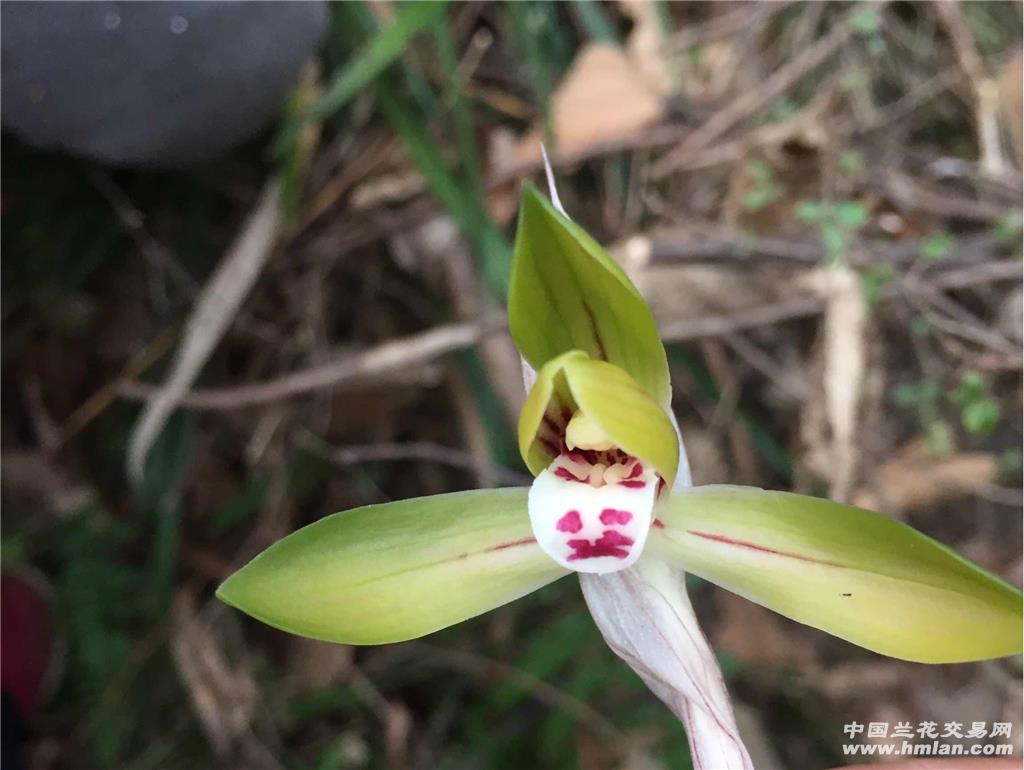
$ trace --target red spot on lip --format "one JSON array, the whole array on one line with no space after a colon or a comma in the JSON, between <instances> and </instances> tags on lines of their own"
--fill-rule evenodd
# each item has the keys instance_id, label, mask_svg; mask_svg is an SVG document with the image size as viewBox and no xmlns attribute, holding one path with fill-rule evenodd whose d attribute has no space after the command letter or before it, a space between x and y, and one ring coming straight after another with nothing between
<instances>
[{"instance_id":1,"label":"red spot on lip","mask_svg":"<svg viewBox=\"0 0 1024 770\"><path fill-rule=\"evenodd\" d=\"M632 518L632 513L626 510L607 508L600 513L600 521L606 525L611 525L615 524L624 525L628 523Z\"/></svg>"},{"instance_id":2,"label":"red spot on lip","mask_svg":"<svg viewBox=\"0 0 1024 770\"><path fill-rule=\"evenodd\" d=\"M599 540L598 543L610 544L615 545L630 546L634 544L634 540L631 538L615 530L604 530L602 536Z\"/></svg>"},{"instance_id":3,"label":"red spot on lip","mask_svg":"<svg viewBox=\"0 0 1024 770\"><path fill-rule=\"evenodd\" d=\"M629 488L643 488L646 486L646 482L639 480L632 480L628 479L619 482L620 485Z\"/></svg>"},{"instance_id":4,"label":"red spot on lip","mask_svg":"<svg viewBox=\"0 0 1024 770\"><path fill-rule=\"evenodd\" d=\"M626 477L628 479L633 479L641 475L644 469L642 464L638 461Z\"/></svg>"},{"instance_id":5,"label":"red spot on lip","mask_svg":"<svg viewBox=\"0 0 1024 770\"><path fill-rule=\"evenodd\" d=\"M556 527L558 531L572 533L579 532L582 528L582 523L579 512L575 510L570 510L558 520Z\"/></svg>"},{"instance_id":6,"label":"red spot on lip","mask_svg":"<svg viewBox=\"0 0 1024 770\"><path fill-rule=\"evenodd\" d=\"M605 530L600 538L594 541L582 539L568 540L567 545L575 551L568 557L568 561L573 561L601 557L612 557L620 559L628 558L629 553L628 547L634 545L634 540L614 530Z\"/></svg>"},{"instance_id":7,"label":"red spot on lip","mask_svg":"<svg viewBox=\"0 0 1024 770\"><path fill-rule=\"evenodd\" d=\"M754 543L735 539L722 535L691 530L687 530L687 533L704 539L744 548L756 551L829 566L842 567L847 566L836 562L819 559L795 553L783 551Z\"/></svg>"}]
</instances>

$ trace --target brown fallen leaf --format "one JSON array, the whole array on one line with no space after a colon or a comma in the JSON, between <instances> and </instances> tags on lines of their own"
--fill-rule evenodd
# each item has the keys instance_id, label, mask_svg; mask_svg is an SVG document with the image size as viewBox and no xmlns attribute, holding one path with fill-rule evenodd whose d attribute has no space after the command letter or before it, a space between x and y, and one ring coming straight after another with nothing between
<instances>
[{"instance_id":1,"label":"brown fallen leaf","mask_svg":"<svg viewBox=\"0 0 1024 770\"><path fill-rule=\"evenodd\" d=\"M902 448L899 452L876 469L872 478L854 495L853 504L874 510L903 511L917 510L939 503L960 498L983 486L994 482L998 472L998 461L994 454L983 452L963 452L943 457L930 454L922 440L915 440Z\"/></svg>"},{"instance_id":2,"label":"brown fallen leaf","mask_svg":"<svg viewBox=\"0 0 1024 770\"><path fill-rule=\"evenodd\" d=\"M619 47L600 43L591 43L582 47L551 99L551 126L557 141L557 150L560 155L572 155L583 152L594 145L622 139L656 122L663 114L662 100L647 84L627 55ZM536 126L518 142L514 156L516 166L540 161L541 130Z\"/></svg>"}]
</instances>

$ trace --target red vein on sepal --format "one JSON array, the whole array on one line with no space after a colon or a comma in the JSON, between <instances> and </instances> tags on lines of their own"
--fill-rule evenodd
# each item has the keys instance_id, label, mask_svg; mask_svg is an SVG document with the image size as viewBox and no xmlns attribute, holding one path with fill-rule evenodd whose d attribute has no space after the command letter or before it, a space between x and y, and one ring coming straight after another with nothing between
<instances>
[{"instance_id":1,"label":"red vein on sepal","mask_svg":"<svg viewBox=\"0 0 1024 770\"><path fill-rule=\"evenodd\" d=\"M503 542L483 549L479 551L473 551L460 553L455 559L462 560L475 556L502 551L512 548L531 544L537 542L533 536L513 541Z\"/></svg>"},{"instance_id":2,"label":"red vein on sepal","mask_svg":"<svg viewBox=\"0 0 1024 770\"><path fill-rule=\"evenodd\" d=\"M693 530L686 530L687 533L704 539L753 550L758 552L781 556L802 561L837 567L847 567L844 564L771 548L747 541L740 540L721 535Z\"/></svg>"},{"instance_id":3,"label":"red vein on sepal","mask_svg":"<svg viewBox=\"0 0 1024 770\"><path fill-rule=\"evenodd\" d=\"M583 299L582 305L590 324L595 343L598 349L599 357L603 360L608 360L606 349L593 312L587 302Z\"/></svg>"},{"instance_id":4,"label":"red vein on sepal","mask_svg":"<svg viewBox=\"0 0 1024 770\"><path fill-rule=\"evenodd\" d=\"M531 544L536 542L535 537L528 537L518 540L501 543L487 548L481 553L488 553L503 550L514 547Z\"/></svg>"}]
</instances>

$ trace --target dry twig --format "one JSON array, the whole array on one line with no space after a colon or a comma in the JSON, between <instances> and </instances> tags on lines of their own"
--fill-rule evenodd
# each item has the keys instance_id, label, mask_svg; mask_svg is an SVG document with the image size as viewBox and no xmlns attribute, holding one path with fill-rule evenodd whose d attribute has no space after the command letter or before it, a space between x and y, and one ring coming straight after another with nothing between
<instances>
[{"instance_id":1,"label":"dry twig","mask_svg":"<svg viewBox=\"0 0 1024 770\"><path fill-rule=\"evenodd\" d=\"M270 255L282 217L279 182L271 180L264 188L258 201L234 243L204 289L186 326L171 374L154 399L150 400L136 424L130 439L127 460L128 476L137 483L141 481L147 454L165 424L219 342Z\"/></svg>"},{"instance_id":2,"label":"dry twig","mask_svg":"<svg viewBox=\"0 0 1024 770\"><path fill-rule=\"evenodd\" d=\"M773 101L842 48L853 34L854 30L848 19L843 18L836 23L828 34L765 80L758 89L746 91L716 113L698 129L689 135L682 144L655 164L651 171L652 179L663 178L675 172L680 158L686 158L697 150L706 148L741 121L748 118Z\"/></svg>"},{"instance_id":3,"label":"dry twig","mask_svg":"<svg viewBox=\"0 0 1024 770\"><path fill-rule=\"evenodd\" d=\"M425 363L450 352L471 347L483 336L502 328L498 322L486 321L479 323L452 324L388 342L365 352L268 381L249 385L194 390L182 396L178 402L183 407L206 410L230 410L261 405L324 389L337 389L357 382L362 383L397 370ZM118 388L121 395L128 398L147 400L157 397L158 388L131 381Z\"/></svg>"}]
</instances>

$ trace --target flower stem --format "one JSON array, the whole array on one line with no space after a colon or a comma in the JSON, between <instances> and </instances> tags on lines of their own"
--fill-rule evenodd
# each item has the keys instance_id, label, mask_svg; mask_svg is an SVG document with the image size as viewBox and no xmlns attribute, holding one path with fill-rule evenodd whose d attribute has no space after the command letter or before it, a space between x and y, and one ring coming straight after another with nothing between
<instances>
[{"instance_id":1,"label":"flower stem","mask_svg":"<svg viewBox=\"0 0 1024 770\"><path fill-rule=\"evenodd\" d=\"M722 675L713 652L700 629L685 589L683 573L647 554L632 568L605 575L580 574L581 586L590 611L610 648L637 672L650 689L667 705L686 727L695 770L753 770L753 765L740 736Z\"/></svg>"}]
</instances>

